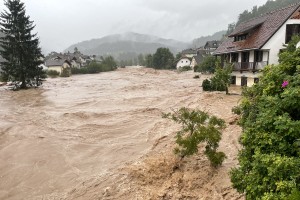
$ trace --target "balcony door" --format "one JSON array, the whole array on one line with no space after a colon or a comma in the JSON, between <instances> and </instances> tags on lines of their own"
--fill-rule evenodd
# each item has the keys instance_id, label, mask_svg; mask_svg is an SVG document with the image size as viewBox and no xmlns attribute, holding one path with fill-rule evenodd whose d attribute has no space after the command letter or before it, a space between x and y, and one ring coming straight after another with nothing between
<instances>
[{"instance_id":1,"label":"balcony door","mask_svg":"<svg viewBox=\"0 0 300 200\"><path fill-rule=\"evenodd\" d=\"M249 67L249 52L242 52L242 54L241 61L242 61L241 65L241 69L243 70L247 70Z\"/></svg>"}]
</instances>

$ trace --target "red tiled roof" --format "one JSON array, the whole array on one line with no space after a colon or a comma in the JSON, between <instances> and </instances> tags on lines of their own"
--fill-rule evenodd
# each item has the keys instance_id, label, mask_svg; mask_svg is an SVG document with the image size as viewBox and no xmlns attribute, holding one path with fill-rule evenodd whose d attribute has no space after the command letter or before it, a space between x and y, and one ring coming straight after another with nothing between
<instances>
[{"instance_id":1,"label":"red tiled roof","mask_svg":"<svg viewBox=\"0 0 300 200\"><path fill-rule=\"evenodd\" d=\"M238 25L228 39L223 42L215 52L215 54L220 54L238 51L248 49L260 49L277 31L300 7L300 3L296 3L298 4L293 4L287 7L270 12L242 23ZM246 33L250 33L246 40L239 41L235 42L233 36L239 35Z\"/></svg>"}]
</instances>

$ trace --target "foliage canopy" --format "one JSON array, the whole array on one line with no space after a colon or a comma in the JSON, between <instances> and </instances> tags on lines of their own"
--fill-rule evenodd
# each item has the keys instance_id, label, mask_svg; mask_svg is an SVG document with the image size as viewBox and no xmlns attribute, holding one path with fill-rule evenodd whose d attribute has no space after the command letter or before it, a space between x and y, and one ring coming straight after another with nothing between
<instances>
[{"instance_id":1,"label":"foliage canopy","mask_svg":"<svg viewBox=\"0 0 300 200\"><path fill-rule=\"evenodd\" d=\"M41 48L39 46L39 40L36 35L31 33L34 28L33 21L30 21L29 16L26 16L25 11L25 5L19 0L7 0L3 2L8 9L2 12L0 16L0 30L4 33L4 37L0 38L0 46L3 48L0 50L0 54L5 60L1 62L2 68L2 77L7 80L21 82L21 88L26 88L27 86L26 82L36 81L36 86L40 85L40 77L43 73L42 69L38 66L43 62L39 59L43 56L41 52Z\"/></svg>"},{"instance_id":2,"label":"foliage canopy","mask_svg":"<svg viewBox=\"0 0 300 200\"><path fill-rule=\"evenodd\" d=\"M177 154L182 158L186 156L190 156L198 152L198 146L201 142L206 144L204 153L210 161L212 166L215 167L221 165L226 156L223 152L218 152L217 149L219 145L221 138L221 130L225 128L225 121L214 116L209 116L208 113L198 110L191 110L184 107L173 113L168 113L163 115L164 119L165 118L171 119L182 126L181 130L177 132L176 139L177 146L174 151Z\"/></svg>"},{"instance_id":3,"label":"foliage canopy","mask_svg":"<svg viewBox=\"0 0 300 200\"><path fill-rule=\"evenodd\" d=\"M240 124L243 128L243 132L240 141L243 147L239 154L239 167L231 170L231 180L234 186L239 192L245 193L247 199L294 199L299 194L300 184L300 48L296 49L294 44L300 39L294 38L292 43L288 47L286 51L280 54L280 64L276 66L269 66L264 69L259 83L249 88L245 88L243 92L243 97L240 105L234 109L234 112L241 115Z\"/></svg>"},{"instance_id":4,"label":"foliage canopy","mask_svg":"<svg viewBox=\"0 0 300 200\"><path fill-rule=\"evenodd\" d=\"M158 48L153 57L152 63L154 68L157 69L171 69L175 68L174 61L174 56L168 48Z\"/></svg>"}]
</instances>

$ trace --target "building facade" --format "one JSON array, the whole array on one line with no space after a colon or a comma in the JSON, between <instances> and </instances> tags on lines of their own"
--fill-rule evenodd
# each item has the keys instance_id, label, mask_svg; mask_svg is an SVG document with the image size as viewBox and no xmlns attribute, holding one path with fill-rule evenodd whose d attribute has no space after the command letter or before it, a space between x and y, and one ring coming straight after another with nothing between
<instances>
[{"instance_id":1,"label":"building facade","mask_svg":"<svg viewBox=\"0 0 300 200\"><path fill-rule=\"evenodd\" d=\"M259 80L260 70L267 66L267 65L278 64L278 54L284 47L283 45L288 43L294 35L300 35L300 3L296 3L284 8L273 11L239 24L235 29L213 54L221 57L222 63L232 63L233 67L232 78L234 84L242 86L252 86L255 82Z\"/></svg>"}]
</instances>

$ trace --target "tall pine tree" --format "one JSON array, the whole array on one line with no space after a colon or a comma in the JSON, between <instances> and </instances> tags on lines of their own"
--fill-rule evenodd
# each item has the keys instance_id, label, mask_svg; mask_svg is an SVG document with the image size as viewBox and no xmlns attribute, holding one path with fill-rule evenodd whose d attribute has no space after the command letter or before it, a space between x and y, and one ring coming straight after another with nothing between
<instances>
[{"instance_id":1,"label":"tall pine tree","mask_svg":"<svg viewBox=\"0 0 300 200\"><path fill-rule=\"evenodd\" d=\"M21 88L26 88L26 82L34 80L37 86L39 85L40 81L40 76L42 73L42 69L38 67L42 62L40 59L43 56L41 52L41 48L39 46L39 40L36 35L31 33L35 26L26 14L25 11L25 5L19 0L5 0L4 3L8 10L3 10L0 16L0 30L6 35L0 39L0 46L3 48L0 50L0 54L5 60L1 62L2 70L2 75L5 79L13 81L17 81L21 82Z\"/></svg>"}]
</instances>

